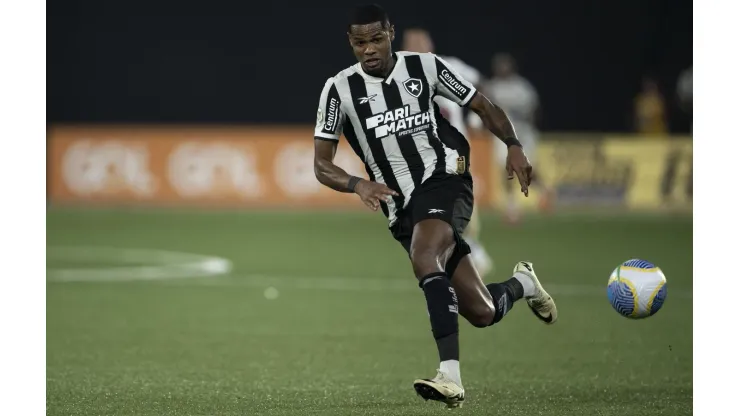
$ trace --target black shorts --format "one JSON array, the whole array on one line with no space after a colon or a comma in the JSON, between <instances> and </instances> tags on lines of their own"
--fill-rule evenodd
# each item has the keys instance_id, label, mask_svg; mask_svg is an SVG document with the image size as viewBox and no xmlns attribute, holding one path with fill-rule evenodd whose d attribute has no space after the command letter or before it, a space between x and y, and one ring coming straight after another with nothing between
<instances>
[{"instance_id":1,"label":"black shorts","mask_svg":"<svg viewBox=\"0 0 740 416\"><path fill-rule=\"evenodd\" d=\"M464 175L444 174L434 174L413 191L408 205L403 209L396 212L397 219L390 228L393 237L400 242L406 251L410 253L410 248L414 226L419 222L426 219L441 219L452 226L458 246L468 246L461 237L468 224L472 215L474 198L473 193L472 180Z\"/></svg>"}]
</instances>

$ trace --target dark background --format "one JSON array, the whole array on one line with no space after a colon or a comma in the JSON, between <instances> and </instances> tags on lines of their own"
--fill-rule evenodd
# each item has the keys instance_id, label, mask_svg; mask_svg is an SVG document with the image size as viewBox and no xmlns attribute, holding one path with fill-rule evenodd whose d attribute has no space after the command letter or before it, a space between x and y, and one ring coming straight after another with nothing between
<instances>
[{"instance_id":1,"label":"dark background","mask_svg":"<svg viewBox=\"0 0 740 416\"><path fill-rule=\"evenodd\" d=\"M354 62L345 34L348 15L355 2L336 0L312 2L293 0L263 2L235 1L183 1L113 2L74 0L47 4L47 122L282 123L314 123L319 94L326 79ZM678 73L692 64L692 2L687 0L555 1L514 0L508 1L458 0L450 1L382 1L399 33L411 25L423 25L431 31L439 54L457 56L488 75L490 57L494 52L509 51L518 59L520 70L538 89L543 107L542 128L553 131L628 131L633 100L644 74L656 75L669 105L671 131L688 131L688 118L675 106L675 89ZM400 35L393 47L400 47Z\"/></svg>"}]
</instances>

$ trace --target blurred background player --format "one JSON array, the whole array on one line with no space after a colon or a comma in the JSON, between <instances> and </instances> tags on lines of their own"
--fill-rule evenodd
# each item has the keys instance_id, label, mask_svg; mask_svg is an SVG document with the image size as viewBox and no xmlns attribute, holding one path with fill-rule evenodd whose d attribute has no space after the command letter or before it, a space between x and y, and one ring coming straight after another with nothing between
<instances>
[{"instance_id":1,"label":"blurred background player","mask_svg":"<svg viewBox=\"0 0 740 416\"><path fill-rule=\"evenodd\" d=\"M643 78L641 91L635 96L634 115L635 131L641 135L658 137L667 136L668 132L667 115L666 103L657 83L653 78L647 76Z\"/></svg>"},{"instance_id":2,"label":"blurred background player","mask_svg":"<svg viewBox=\"0 0 740 416\"><path fill-rule=\"evenodd\" d=\"M474 203L473 212L464 236L470 247L472 258L480 275L484 276L493 270L493 260L480 242L480 220L478 210ZM434 53L434 44L428 31L420 28L411 28L403 31L402 50L420 53ZM461 107L450 100L438 95L434 100L439 109L440 113L451 125L455 129L467 139L469 136L466 128L464 111ZM458 58L444 55L439 55L455 70L464 78L479 89L480 85L481 75L478 70L468 65ZM459 144L468 147L468 142ZM476 120L480 121L480 117L475 116ZM443 129L448 126L438 126Z\"/></svg>"},{"instance_id":3,"label":"blurred background player","mask_svg":"<svg viewBox=\"0 0 740 416\"><path fill-rule=\"evenodd\" d=\"M539 140L539 132L536 127L536 121L539 115L540 106L537 91L531 83L517 72L516 64L513 57L505 52L493 56L491 63L492 79L482 82L481 89L494 102L507 112L530 159L534 161L536 157L537 144ZM504 186L507 202L507 219L512 223L518 222L520 218L520 210L511 181L506 180ZM540 197L540 207L547 210L552 202L552 194L544 185L538 172L535 172L537 184L543 193ZM504 171L506 155L506 147L500 145L496 139L495 150L500 173ZM477 128L482 127L478 118L469 117L470 125Z\"/></svg>"}]
</instances>

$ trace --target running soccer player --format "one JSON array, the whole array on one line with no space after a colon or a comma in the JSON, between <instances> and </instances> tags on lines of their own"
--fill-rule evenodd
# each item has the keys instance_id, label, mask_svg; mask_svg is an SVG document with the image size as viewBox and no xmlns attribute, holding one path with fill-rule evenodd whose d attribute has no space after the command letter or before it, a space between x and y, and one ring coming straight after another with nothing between
<instances>
[{"instance_id":1,"label":"running soccer player","mask_svg":"<svg viewBox=\"0 0 740 416\"><path fill-rule=\"evenodd\" d=\"M458 151L463 156L469 159L470 147L466 138L468 136L463 109L455 102L438 94L434 99L435 105L435 110L439 110L440 115L437 119L438 136L448 146ZM493 261L480 241L480 222L478 210L474 202L470 220L465 230L463 237L470 247L472 260L481 276L487 275L493 267ZM411 28L404 31L402 47L404 51L423 53L434 53L434 44L428 31L418 28ZM447 56L438 56L450 65L452 70L457 71L463 79L470 82L477 89L482 77L476 69L468 65L458 58Z\"/></svg>"},{"instance_id":2,"label":"running soccer player","mask_svg":"<svg viewBox=\"0 0 740 416\"><path fill-rule=\"evenodd\" d=\"M450 407L459 407L465 400L459 365L458 313L476 327L487 327L498 323L511 309L517 300L524 298L538 319L550 325L558 319L556 305L537 279L530 262L516 263L511 278L501 283L484 284L470 259L470 248L462 236L471 215L473 195L468 159L443 143L433 105L433 97L441 95L476 112L490 131L505 142L508 148L507 169L510 177L517 177L522 192L527 195L532 173L532 168L505 113L481 94L442 59L431 53L392 52L391 45L395 32L384 10L375 4L357 8L348 27L349 42L358 62L327 80L321 93L315 132L315 175L321 183L337 191L358 194L362 202L374 211L381 209L388 219L391 234L407 251L419 286L424 294L440 361L437 375L430 379L416 379L413 384L417 393L424 398L444 402ZM364 164L370 181L351 176L332 162L341 133Z\"/></svg>"}]
</instances>

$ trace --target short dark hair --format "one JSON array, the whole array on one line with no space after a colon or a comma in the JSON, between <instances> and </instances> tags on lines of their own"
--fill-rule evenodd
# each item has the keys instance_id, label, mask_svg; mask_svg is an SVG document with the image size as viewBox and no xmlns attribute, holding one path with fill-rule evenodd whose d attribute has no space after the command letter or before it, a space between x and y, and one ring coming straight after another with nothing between
<instances>
[{"instance_id":1,"label":"short dark hair","mask_svg":"<svg viewBox=\"0 0 740 416\"><path fill-rule=\"evenodd\" d=\"M351 27L354 25L363 25L380 22L382 28L387 29L390 25L389 17L385 10L380 6L376 4L369 4L356 7L354 10L347 28L348 32L351 31Z\"/></svg>"}]
</instances>

